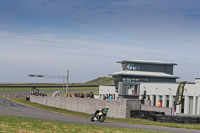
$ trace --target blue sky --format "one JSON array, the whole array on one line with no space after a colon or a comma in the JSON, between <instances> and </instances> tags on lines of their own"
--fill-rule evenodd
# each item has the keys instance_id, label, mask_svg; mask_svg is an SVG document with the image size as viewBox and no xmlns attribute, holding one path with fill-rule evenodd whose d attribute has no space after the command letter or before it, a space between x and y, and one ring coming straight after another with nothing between
<instances>
[{"instance_id":1,"label":"blue sky","mask_svg":"<svg viewBox=\"0 0 200 133\"><path fill-rule=\"evenodd\" d=\"M50 75L66 75L66 71L70 70L70 82L85 82L101 76L108 76L108 74L121 70L121 65L115 62L118 61L128 59L157 60L177 63L173 73L181 78L178 80L194 81L194 78L200 78L199 74L200 60L200 7L200 1L196 0L169 0L165 1L161 0L72 0L0 0L0 83L7 82L63 82L58 79L29 78L28 73Z\"/></svg>"}]
</instances>

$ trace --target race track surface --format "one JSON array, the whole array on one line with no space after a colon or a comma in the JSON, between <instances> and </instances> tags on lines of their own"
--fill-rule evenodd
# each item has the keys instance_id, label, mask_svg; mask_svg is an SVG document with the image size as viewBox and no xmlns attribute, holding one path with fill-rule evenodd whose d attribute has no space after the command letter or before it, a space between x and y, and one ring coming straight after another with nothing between
<instances>
[{"instance_id":1,"label":"race track surface","mask_svg":"<svg viewBox=\"0 0 200 133\"><path fill-rule=\"evenodd\" d=\"M21 117L33 118L35 119L46 120L59 121L73 123L84 124L101 126L114 127L124 128L141 129L159 131L174 132L181 133L200 133L200 130L194 130L178 128L162 127L151 126L145 125L132 124L122 123L112 122L106 121L102 123L98 122L91 122L90 119L77 117L67 115L53 112L36 108L21 104L4 98L0 98L0 115L5 115Z\"/></svg>"}]
</instances>

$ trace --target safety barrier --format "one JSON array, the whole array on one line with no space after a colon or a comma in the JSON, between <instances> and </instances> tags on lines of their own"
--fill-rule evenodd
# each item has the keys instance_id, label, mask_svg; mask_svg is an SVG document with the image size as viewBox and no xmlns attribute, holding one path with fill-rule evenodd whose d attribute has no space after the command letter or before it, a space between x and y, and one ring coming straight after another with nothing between
<instances>
[{"instance_id":1,"label":"safety barrier","mask_svg":"<svg viewBox=\"0 0 200 133\"><path fill-rule=\"evenodd\" d=\"M193 124L200 124L200 117L190 116L179 116L167 115L166 116L164 112L149 111L141 110L131 110L130 113L130 117L135 118L147 119L153 121L161 122L176 123Z\"/></svg>"}]
</instances>

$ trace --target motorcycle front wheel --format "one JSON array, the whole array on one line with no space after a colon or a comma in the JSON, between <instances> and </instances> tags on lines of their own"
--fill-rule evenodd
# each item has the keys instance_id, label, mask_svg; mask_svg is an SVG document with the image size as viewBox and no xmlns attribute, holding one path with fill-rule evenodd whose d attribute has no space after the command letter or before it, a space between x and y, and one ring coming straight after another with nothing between
<instances>
[{"instance_id":1,"label":"motorcycle front wheel","mask_svg":"<svg viewBox=\"0 0 200 133\"><path fill-rule=\"evenodd\" d=\"M92 115L91 120L91 122L94 122L95 115Z\"/></svg>"}]
</instances>

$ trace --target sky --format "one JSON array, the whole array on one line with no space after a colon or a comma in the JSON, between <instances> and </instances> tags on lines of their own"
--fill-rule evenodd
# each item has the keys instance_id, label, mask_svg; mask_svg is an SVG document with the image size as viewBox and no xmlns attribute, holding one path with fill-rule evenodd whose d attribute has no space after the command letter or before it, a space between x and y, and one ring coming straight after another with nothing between
<instances>
[{"instance_id":1,"label":"sky","mask_svg":"<svg viewBox=\"0 0 200 133\"><path fill-rule=\"evenodd\" d=\"M193 82L195 78L200 78L200 73L199 69L200 65L200 1L198 0L139 0L46 0L0 0L0 83L26 83L45 82L62 83L62 79L44 78L34 78L28 77L28 74L55 75L66 76L69 69L69 82L76 83L80 83L89 81L98 77L108 76L108 74L122 70L121 64L115 62L118 61L131 59L144 60L155 60L175 63L179 64L174 67L174 75L180 77L179 81L188 81Z\"/></svg>"}]
</instances>

